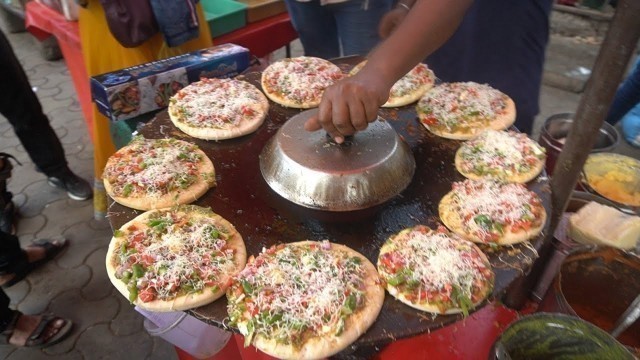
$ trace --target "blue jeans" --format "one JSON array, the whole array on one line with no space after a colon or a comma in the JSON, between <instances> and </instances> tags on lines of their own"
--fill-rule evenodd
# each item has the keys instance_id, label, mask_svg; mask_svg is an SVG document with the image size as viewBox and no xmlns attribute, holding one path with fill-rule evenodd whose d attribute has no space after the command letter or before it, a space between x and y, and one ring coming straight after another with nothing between
<instances>
[{"instance_id":1,"label":"blue jeans","mask_svg":"<svg viewBox=\"0 0 640 360\"><path fill-rule=\"evenodd\" d=\"M372 48L376 46L380 39L378 35L378 25L383 15L391 9L392 0L350 0L336 4L320 5L320 0L312 0L308 2L299 2L295 0L285 0L292 23L299 35L306 56L313 56L327 59L341 56L358 55L367 55Z\"/></svg>"},{"instance_id":2,"label":"blue jeans","mask_svg":"<svg viewBox=\"0 0 640 360\"><path fill-rule=\"evenodd\" d=\"M618 88L608 114L605 120L610 124L615 125L619 121L635 106L640 103L640 58L639 56L634 66L634 67L627 78L623 81L622 85Z\"/></svg>"}]
</instances>

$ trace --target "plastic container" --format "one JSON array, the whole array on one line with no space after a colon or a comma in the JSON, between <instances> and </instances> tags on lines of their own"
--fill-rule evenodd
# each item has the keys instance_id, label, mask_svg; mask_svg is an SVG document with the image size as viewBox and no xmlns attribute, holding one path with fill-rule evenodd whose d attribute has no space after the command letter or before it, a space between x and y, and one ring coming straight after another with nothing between
<instances>
[{"instance_id":1,"label":"plastic container","mask_svg":"<svg viewBox=\"0 0 640 360\"><path fill-rule=\"evenodd\" d=\"M544 123L540 133L539 143L546 149L547 158L545 167L548 174L552 175L558 157L564 146L564 141L568 135L573 123L573 118L574 114L570 113L562 113L553 115L547 119ZM591 152L603 152L610 151L619 143L619 133L614 127L607 123L603 123L595 143Z\"/></svg>"},{"instance_id":2,"label":"plastic container","mask_svg":"<svg viewBox=\"0 0 640 360\"><path fill-rule=\"evenodd\" d=\"M209 24L211 35L214 38L233 31L246 25L246 5L230 0L203 0L201 2L205 17Z\"/></svg>"},{"instance_id":3,"label":"plastic container","mask_svg":"<svg viewBox=\"0 0 640 360\"><path fill-rule=\"evenodd\" d=\"M199 359L204 359L212 356L222 350L230 339L232 334L229 332L210 325L184 312L151 312L136 307L135 310L145 316L144 327L150 335L160 337L193 356Z\"/></svg>"},{"instance_id":4,"label":"plastic container","mask_svg":"<svg viewBox=\"0 0 640 360\"><path fill-rule=\"evenodd\" d=\"M628 252L610 247L600 246L581 246L573 250L564 260L553 282L539 307L539 311L546 311L559 312L579 317L597 326L605 331L611 331L615 323L640 292L640 258ZM623 344L636 349L640 352L640 321L636 321L617 338Z\"/></svg>"}]
</instances>

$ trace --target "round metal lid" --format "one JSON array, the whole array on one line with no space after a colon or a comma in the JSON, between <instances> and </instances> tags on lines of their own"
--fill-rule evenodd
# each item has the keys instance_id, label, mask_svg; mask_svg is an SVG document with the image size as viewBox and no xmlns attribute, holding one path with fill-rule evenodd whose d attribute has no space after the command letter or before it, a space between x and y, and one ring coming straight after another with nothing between
<instances>
[{"instance_id":1,"label":"round metal lid","mask_svg":"<svg viewBox=\"0 0 640 360\"><path fill-rule=\"evenodd\" d=\"M415 170L415 160L408 146L388 123L380 120L370 124L366 130L357 133L342 144L335 143L324 131L309 132L303 129L305 121L318 112L316 108L296 115L286 122L268 142L260 155L260 169L265 180L274 191L283 197L297 204L311 208L333 211L348 211L362 209L385 202L405 189L411 181Z\"/></svg>"}]
</instances>

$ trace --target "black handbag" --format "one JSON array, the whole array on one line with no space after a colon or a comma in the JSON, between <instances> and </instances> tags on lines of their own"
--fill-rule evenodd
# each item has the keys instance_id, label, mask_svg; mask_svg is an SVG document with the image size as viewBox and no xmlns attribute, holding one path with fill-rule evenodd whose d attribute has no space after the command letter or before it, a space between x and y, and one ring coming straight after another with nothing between
<instances>
[{"instance_id":1,"label":"black handbag","mask_svg":"<svg viewBox=\"0 0 640 360\"><path fill-rule=\"evenodd\" d=\"M141 44L159 32L159 28L153 13L149 0L100 0L101 5L103 6L106 18L110 31L117 41L125 47L135 47Z\"/></svg>"}]
</instances>

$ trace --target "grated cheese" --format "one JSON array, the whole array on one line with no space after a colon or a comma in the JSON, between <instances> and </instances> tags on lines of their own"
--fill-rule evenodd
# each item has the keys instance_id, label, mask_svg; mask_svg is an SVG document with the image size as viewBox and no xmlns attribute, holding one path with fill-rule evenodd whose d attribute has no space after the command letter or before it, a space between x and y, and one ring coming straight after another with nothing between
<instances>
[{"instance_id":1,"label":"grated cheese","mask_svg":"<svg viewBox=\"0 0 640 360\"><path fill-rule=\"evenodd\" d=\"M337 335L344 324L345 310L351 298L353 306L360 305L364 302L363 296L364 272L358 258L351 258L348 254L318 245L312 247L308 244L289 244L276 249L266 249L234 279L234 284L229 292L229 312L232 322L238 323L242 334L250 339L253 334L248 328L253 327L256 334L261 334L285 343L294 343L299 340L305 332Z\"/></svg>"}]
</instances>

